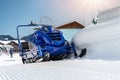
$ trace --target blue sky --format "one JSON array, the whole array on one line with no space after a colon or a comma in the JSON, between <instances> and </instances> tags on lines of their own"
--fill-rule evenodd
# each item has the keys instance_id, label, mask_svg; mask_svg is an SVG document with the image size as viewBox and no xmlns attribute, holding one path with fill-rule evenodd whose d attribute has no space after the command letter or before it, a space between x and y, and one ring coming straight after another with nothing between
<instances>
[{"instance_id":1,"label":"blue sky","mask_svg":"<svg viewBox=\"0 0 120 80\"><path fill-rule=\"evenodd\" d=\"M27 24L31 21L38 23L40 22L40 17L44 16L48 16L51 17L54 22L56 26L61 25L68 22L75 20L76 20L83 24L89 25L91 22L92 17L94 16L95 12L110 8L112 7L119 6L120 1L118 0L100 0L99 2L94 0L0 0L0 35L4 34L6 35L8 34L13 36L16 37L16 26L20 24Z\"/></svg>"}]
</instances>

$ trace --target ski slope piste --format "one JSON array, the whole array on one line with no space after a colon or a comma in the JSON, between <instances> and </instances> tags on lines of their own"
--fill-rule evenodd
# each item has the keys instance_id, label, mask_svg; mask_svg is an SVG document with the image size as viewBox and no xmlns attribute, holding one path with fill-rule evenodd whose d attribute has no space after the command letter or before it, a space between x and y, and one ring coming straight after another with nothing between
<instances>
[{"instance_id":1,"label":"ski slope piste","mask_svg":"<svg viewBox=\"0 0 120 80\"><path fill-rule=\"evenodd\" d=\"M85 58L92 59L109 59L107 60L115 59L119 59L120 61L120 20L116 20L107 22L101 23L99 23L95 25L92 25L83 29L79 32L72 38L72 43L73 41L76 47L74 48L78 51L75 52L79 53L84 49L86 49L86 54Z\"/></svg>"}]
</instances>

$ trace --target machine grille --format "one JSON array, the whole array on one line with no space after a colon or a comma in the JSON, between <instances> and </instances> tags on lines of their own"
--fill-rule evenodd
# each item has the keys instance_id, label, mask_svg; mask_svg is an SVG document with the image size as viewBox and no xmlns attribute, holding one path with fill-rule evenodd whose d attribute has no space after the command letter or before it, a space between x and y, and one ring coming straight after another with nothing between
<instances>
[{"instance_id":1,"label":"machine grille","mask_svg":"<svg viewBox=\"0 0 120 80\"><path fill-rule=\"evenodd\" d=\"M47 33L48 37L52 40L58 40L58 41L62 39L61 36L61 34L59 33Z\"/></svg>"}]
</instances>

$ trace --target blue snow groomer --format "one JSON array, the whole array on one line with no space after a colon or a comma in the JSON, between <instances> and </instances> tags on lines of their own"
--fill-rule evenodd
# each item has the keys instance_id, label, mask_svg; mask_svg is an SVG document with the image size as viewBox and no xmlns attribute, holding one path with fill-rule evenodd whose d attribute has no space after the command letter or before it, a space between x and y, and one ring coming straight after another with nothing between
<instances>
[{"instance_id":1,"label":"blue snow groomer","mask_svg":"<svg viewBox=\"0 0 120 80\"><path fill-rule=\"evenodd\" d=\"M19 45L19 49L20 55L22 58L23 63L29 63L36 62L38 60L45 61L54 60L58 60L63 59L69 55L69 54L74 53L75 53L74 47L68 43L63 36L62 32L56 29L52 26L51 25L47 25L35 24L32 23L28 25L18 25L17 28L17 36ZM28 42L29 48L29 50L25 50L22 45L19 38L19 27L30 27L33 26L42 26L39 28L34 29L37 30L32 34L31 34Z\"/></svg>"}]
</instances>

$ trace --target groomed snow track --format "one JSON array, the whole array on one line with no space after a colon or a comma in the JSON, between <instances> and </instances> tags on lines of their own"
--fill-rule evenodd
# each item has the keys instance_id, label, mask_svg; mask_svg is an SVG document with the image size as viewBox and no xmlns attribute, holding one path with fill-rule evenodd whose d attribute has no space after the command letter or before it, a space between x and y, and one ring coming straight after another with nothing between
<instances>
[{"instance_id":1,"label":"groomed snow track","mask_svg":"<svg viewBox=\"0 0 120 80\"><path fill-rule=\"evenodd\" d=\"M18 71L18 73L14 73L11 71L7 71L3 69L3 72L1 69L0 74L0 80L32 80L30 79L27 77L27 79L24 75L23 76L21 72L21 75Z\"/></svg>"},{"instance_id":2,"label":"groomed snow track","mask_svg":"<svg viewBox=\"0 0 120 80\"><path fill-rule=\"evenodd\" d=\"M84 60L74 59L72 60L55 61L46 62L36 63L35 63L23 65L23 64L7 66L2 66L0 69L0 80L120 80L120 72L119 68L120 66L120 62L108 61L104 61L88 60ZM111 66L113 67L110 67Z\"/></svg>"}]
</instances>

